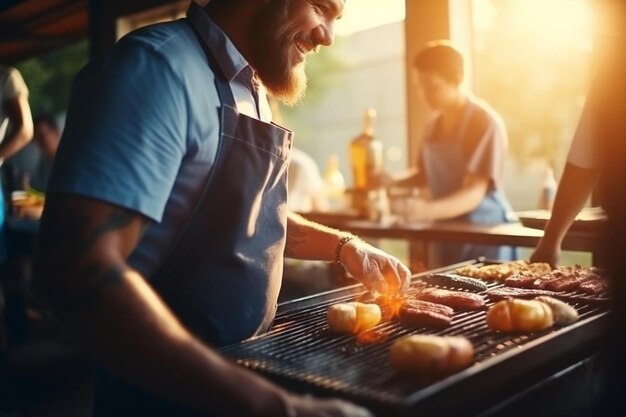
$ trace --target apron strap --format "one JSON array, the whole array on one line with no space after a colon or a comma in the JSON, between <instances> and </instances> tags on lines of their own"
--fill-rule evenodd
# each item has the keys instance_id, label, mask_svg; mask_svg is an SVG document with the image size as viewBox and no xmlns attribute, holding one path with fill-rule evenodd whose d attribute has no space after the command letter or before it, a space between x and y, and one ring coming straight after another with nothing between
<instances>
[{"instance_id":1,"label":"apron strap","mask_svg":"<svg viewBox=\"0 0 626 417\"><path fill-rule=\"evenodd\" d=\"M231 107L234 111L236 107L234 98L228 82L216 60L201 36L193 25L189 24L196 36L198 41L204 52L207 59L208 67L213 71L218 97L221 102L220 111L220 118L219 137L221 138L223 133L224 111L224 107ZM219 151L219 144L218 146L218 153L216 153L211 165L206 181L199 196L195 202L192 210L169 249L167 254L163 258L162 266L168 261L183 238L191 225L198 214L200 207L209 187L211 177L210 173L215 165L216 158Z\"/></svg>"}]
</instances>

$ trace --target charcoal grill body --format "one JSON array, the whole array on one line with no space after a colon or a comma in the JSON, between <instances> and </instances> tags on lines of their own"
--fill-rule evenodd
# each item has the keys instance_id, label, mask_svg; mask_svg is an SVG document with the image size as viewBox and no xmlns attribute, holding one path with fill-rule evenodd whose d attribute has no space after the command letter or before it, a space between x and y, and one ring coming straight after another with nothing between
<instances>
[{"instance_id":1,"label":"charcoal grill body","mask_svg":"<svg viewBox=\"0 0 626 417\"><path fill-rule=\"evenodd\" d=\"M367 406L381 417L404 416L460 416L495 415L516 401L538 409L546 404L532 405L533 399L532 393L552 384L561 384L570 373L578 373L602 347L609 331L608 304L605 297L592 298L582 297L575 303L576 293L569 302L579 311L580 320L572 325L529 334L503 334L489 330L484 319L487 310L456 312L451 327L441 330L410 328L396 321L381 323L375 329L386 336L386 340L370 344L362 344L353 336L330 333L326 324L326 310L330 304L355 300L365 292L362 286L356 285L281 304L274 325L267 334L221 349L224 354L241 365L261 373L283 386L295 391L342 398ZM393 370L389 362L389 347L394 340L406 334L464 335L471 340L475 349L475 364L451 375L434 377L401 377ZM414 283L422 275L433 271L413 276ZM490 289L503 284L492 282ZM441 268L437 272L445 272L451 269Z\"/></svg>"}]
</instances>

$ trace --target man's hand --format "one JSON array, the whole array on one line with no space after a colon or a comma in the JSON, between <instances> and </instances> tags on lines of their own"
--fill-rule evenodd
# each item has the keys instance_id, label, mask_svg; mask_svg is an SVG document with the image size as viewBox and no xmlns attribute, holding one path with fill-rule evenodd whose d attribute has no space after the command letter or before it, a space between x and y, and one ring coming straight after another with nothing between
<instances>
[{"instance_id":1,"label":"man's hand","mask_svg":"<svg viewBox=\"0 0 626 417\"><path fill-rule=\"evenodd\" d=\"M395 257L381 250L374 247L359 239L352 239L342 247L339 255L339 259L349 273L367 287L370 292L385 294L404 291L409 288L411 274L410 270L401 262Z\"/></svg>"}]
</instances>

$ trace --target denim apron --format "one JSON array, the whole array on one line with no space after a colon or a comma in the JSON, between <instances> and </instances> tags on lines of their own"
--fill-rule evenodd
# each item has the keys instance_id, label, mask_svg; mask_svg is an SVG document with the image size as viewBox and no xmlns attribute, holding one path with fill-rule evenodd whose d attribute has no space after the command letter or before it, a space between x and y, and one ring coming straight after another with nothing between
<instances>
[{"instance_id":1,"label":"denim apron","mask_svg":"<svg viewBox=\"0 0 626 417\"><path fill-rule=\"evenodd\" d=\"M442 198L460 189L466 173L466 161L464 156L461 137L465 131L474 110L474 105L469 103L463 115L460 123L450 137L433 138L436 124L426 133L422 151L423 165L433 199ZM447 265L483 256L488 259L510 260L517 259L517 248L505 246L493 246L470 244L432 243L434 260L428 267L435 267ZM495 225L512 221L513 212L503 193L497 188L488 191L478 206L472 211L453 219L479 225Z\"/></svg>"},{"instance_id":2,"label":"denim apron","mask_svg":"<svg viewBox=\"0 0 626 417\"><path fill-rule=\"evenodd\" d=\"M286 230L287 194L286 182L288 161L292 144L292 131L238 113L229 84L203 40L199 37L208 59L209 66L215 74L215 82L222 105L220 111L220 139L215 161L204 189L190 219L170 253L152 278L151 283L166 303L189 330L208 344L216 346L237 342L263 332L269 328L275 315L282 276ZM189 410L125 383L112 375L103 372L97 378L94 417L108 416L169 416L184 417L206 415Z\"/></svg>"}]
</instances>

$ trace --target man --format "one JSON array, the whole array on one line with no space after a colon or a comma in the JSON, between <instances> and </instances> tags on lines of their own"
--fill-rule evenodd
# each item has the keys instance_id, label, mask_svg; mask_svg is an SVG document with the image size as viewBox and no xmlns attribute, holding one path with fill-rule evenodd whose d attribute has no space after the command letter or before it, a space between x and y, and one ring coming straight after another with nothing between
<instances>
[{"instance_id":1,"label":"man","mask_svg":"<svg viewBox=\"0 0 626 417\"><path fill-rule=\"evenodd\" d=\"M113 375L104 372L96 381L95 416L184 416L191 415L250 416L370 416L368 411L339 400L321 400L294 395L223 359L212 347L236 342L266 330L273 319L281 277L283 256L341 262L349 273L377 292L394 292L406 287L410 272L398 260L346 234L308 222L286 211L286 176L292 134L273 124L263 88L285 102L295 103L305 91L304 62L307 52L332 44L334 22L342 12L344 0L212 0L204 9L192 2L187 19L156 25L126 36L110 52L81 71L74 84L64 132L47 191L34 284L50 307Z\"/></svg>"}]
</instances>

